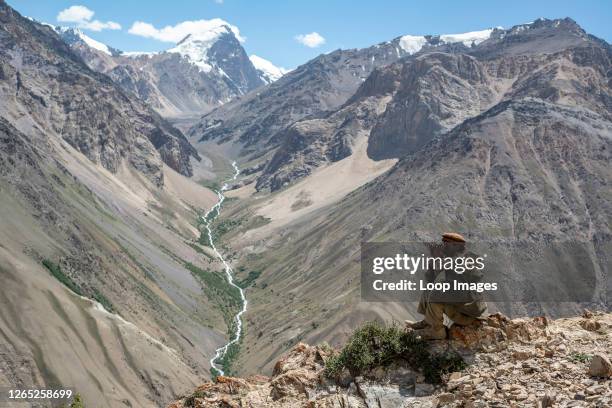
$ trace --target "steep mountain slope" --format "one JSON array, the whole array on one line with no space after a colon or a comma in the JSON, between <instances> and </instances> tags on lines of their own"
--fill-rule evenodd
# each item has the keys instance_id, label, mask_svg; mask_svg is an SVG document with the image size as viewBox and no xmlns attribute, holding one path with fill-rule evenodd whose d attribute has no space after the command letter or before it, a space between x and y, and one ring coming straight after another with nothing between
<instances>
[{"instance_id":1,"label":"steep mountain slope","mask_svg":"<svg viewBox=\"0 0 612 408\"><path fill-rule=\"evenodd\" d=\"M351 141L359 132L369 136L368 155L375 160L401 157L417 150L437 135L442 134L468 118L476 115L502 100L515 98L519 92L523 96L532 93L554 101L564 99L562 103L585 104L591 109L603 113L608 102L603 98L588 101L580 95L589 87L603 88L606 80L602 73L596 78L589 74L587 67L576 67L571 58L587 58L577 54L567 54L562 51L575 47L597 50L608 46L589 36L572 20L539 20L531 24L517 26L508 30L494 29L486 39L469 48L460 43L444 52L433 47L419 49L417 54L376 70L340 109L321 118L298 121L278 136L283 142L257 178L256 188L276 190L311 172L318 167L351 155ZM378 111L362 112L362 104L375 99L379 105ZM559 71L566 71L580 83L581 90L572 89L577 85ZM600 56L594 55L593 63L598 65ZM339 144L343 145L340 154L336 154ZM577 70L582 70L586 77L576 74ZM538 75L532 75L532 70L538 70Z\"/></svg>"},{"instance_id":2,"label":"steep mountain slope","mask_svg":"<svg viewBox=\"0 0 612 408\"><path fill-rule=\"evenodd\" d=\"M213 256L199 245L198 210L212 206L216 195L187 178L195 154L180 132L168 125L134 96L128 95L107 77L90 70L50 28L25 19L2 1L0 7L0 210L0 386L15 388L71 388L83 395L86 405L147 407L162 406L208 376L210 354L223 342L228 328L223 310L226 300L211 292L224 288Z\"/></svg>"},{"instance_id":3,"label":"steep mountain slope","mask_svg":"<svg viewBox=\"0 0 612 408\"><path fill-rule=\"evenodd\" d=\"M125 89L135 94L162 115L166 117L179 117L199 115L269 82L269 78L254 67L236 35L228 24L220 20L207 31L188 35L174 47L164 52L154 53L126 53L113 49L90 38L77 29L56 27L57 31L76 53L80 55L90 68L106 74Z\"/></svg>"},{"instance_id":4,"label":"steep mountain slope","mask_svg":"<svg viewBox=\"0 0 612 408\"><path fill-rule=\"evenodd\" d=\"M107 77L93 72L82 63L50 28L21 18L3 3L2 8L2 39L0 67L2 73L0 114L15 123L18 129L27 130L35 127L62 138L93 161L101 164L111 171L116 172L124 160L158 184L164 183L160 172L162 161L182 174L191 175L191 158L198 158L197 154L181 133L158 116L136 98L125 93Z\"/></svg>"},{"instance_id":5,"label":"steep mountain slope","mask_svg":"<svg viewBox=\"0 0 612 408\"><path fill-rule=\"evenodd\" d=\"M238 363L246 373L268 369L279 353L298 340L339 342L356 322L375 318L400 319L414 314L414 304L380 304L359 302L359 242L435 240L442 231L456 230L466 235L469 241L536 242L575 240L589 247L591 263L598 266L596 308L610 308L609 256L612 224L612 171L609 166L612 149L612 110L609 74L612 64L610 45L586 34L571 20L542 20L531 25L504 31L466 52L427 52L375 71L349 103L323 119L309 119L292 125L293 150L283 146L292 158L281 163L271 180L290 171L304 179L279 192L252 195L251 185L235 191L235 197L250 197L251 202L226 212L227 217L266 216L270 222L259 229L230 236L242 256L238 263L245 270L261 271L257 283L246 292L250 302L244 350ZM316 191L316 183L328 190L334 186L341 191L345 178L332 170L355 159L353 153L328 166L333 157L324 157L338 145L338 123L358 124L346 132L345 140L351 140L369 127L368 151L372 157L399 157L399 162L390 170L356 190L320 202L305 192ZM553 315L576 312L577 304L497 304L508 313L521 315L543 312ZM389 100L383 114L373 109L367 111L371 116L347 115L353 105L358 113L372 96L377 101ZM581 279L582 272L569 266L566 277Z\"/></svg>"}]
</instances>

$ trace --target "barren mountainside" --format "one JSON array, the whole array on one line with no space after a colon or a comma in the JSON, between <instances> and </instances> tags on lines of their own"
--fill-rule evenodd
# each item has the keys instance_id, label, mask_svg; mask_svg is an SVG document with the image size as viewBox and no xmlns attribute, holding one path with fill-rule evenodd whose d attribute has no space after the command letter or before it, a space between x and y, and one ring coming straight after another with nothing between
<instances>
[{"instance_id":1,"label":"barren mountainside","mask_svg":"<svg viewBox=\"0 0 612 408\"><path fill-rule=\"evenodd\" d=\"M90 70L67 46L52 29L23 18L2 2L0 6L1 31L2 41L0 50L1 56L2 102L0 109L2 116L13 122L18 129L27 130L34 128L62 138L94 162L113 172L117 171L124 160L158 184L162 184L161 167L162 161L182 174L191 175L191 158L198 158L197 153L180 132L169 124L137 98L126 93L107 77Z\"/></svg>"}]
</instances>

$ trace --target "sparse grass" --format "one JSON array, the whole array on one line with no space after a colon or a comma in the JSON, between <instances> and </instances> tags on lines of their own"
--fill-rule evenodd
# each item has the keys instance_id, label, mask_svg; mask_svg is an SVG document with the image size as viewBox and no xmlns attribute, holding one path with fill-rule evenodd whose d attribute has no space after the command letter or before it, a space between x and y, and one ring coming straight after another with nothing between
<instances>
[{"instance_id":1,"label":"sparse grass","mask_svg":"<svg viewBox=\"0 0 612 408\"><path fill-rule=\"evenodd\" d=\"M221 189L221 185L215 180L200 179L197 183L211 190L215 191L215 192L220 190Z\"/></svg>"},{"instance_id":2,"label":"sparse grass","mask_svg":"<svg viewBox=\"0 0 612 408\"><path fill-rule=\"evenodd\" d=\"M432 383L441 383L442 375L449 372L462 370L466 366L463 360L457 353L448 353L434 354L430 352L428 343L411 333L407 333L395 325L387 327L377 322L368 322L354 331L347 343L341 351L327 360L325 372L328 377L335 377L340 374L342 370L346 369L355 377L377 367L386 367L395 362L403 361L413 368L422 372L427 382Z\"/></svg>"},{"instance_id":3,"label":"sparse grass","mask_svg":"<svg viewBox=\"0 0 612 408\"><path fill-rule=\"evenodd\" d=\"M128 257L136 267L142 271L146 279L153 281L155 280L153 275L134 255L128 248L121 244L120 240L114 239L115 242Z\"/></svg>"},{"instance_id":4,"label":"sparse grass","mask_svg":"<svg viewBox=\"0 0 612 408\"><path fill-rule=\"evenodd\" d=\"M570 354L569 358L572 362L579 363L586 363L590 361L591 357L591 356L585 353L579 353L575 352Z\"/></svg>"}]
</instances>

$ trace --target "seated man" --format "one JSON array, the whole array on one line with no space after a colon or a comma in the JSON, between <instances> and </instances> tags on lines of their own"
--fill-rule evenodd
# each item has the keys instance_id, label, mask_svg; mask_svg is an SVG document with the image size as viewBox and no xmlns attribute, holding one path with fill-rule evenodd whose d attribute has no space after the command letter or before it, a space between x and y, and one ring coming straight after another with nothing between
<instances>
[{"instance_id":1,"label":"seated man","mask_svg":"<svg viewBox=\"0 0 612 408\"><path fill-rule=\"evenodd\" d=\"M487 305L482 299L482 294L474 291L443 293L432 292L423 292L417 311L425 316L424 320L416 323L407 323L407 327L414 329L417 335L426 340L437 340L446 338L446 329L444 325L444 314L455 324L466 326L478 323L487 311ZM431 256L436 257L453 257L476 258L476 255L465 251L466 240L458 233L445 233L442 237L442 245L431 247ZM427 282L439 282L446 281L450 282L454 279L464 282L479 282L482 278L482 272L476 269L467 270L461 275L452 270L441 270L429 269L426 274Z\"/></svg>"}]
</instances>

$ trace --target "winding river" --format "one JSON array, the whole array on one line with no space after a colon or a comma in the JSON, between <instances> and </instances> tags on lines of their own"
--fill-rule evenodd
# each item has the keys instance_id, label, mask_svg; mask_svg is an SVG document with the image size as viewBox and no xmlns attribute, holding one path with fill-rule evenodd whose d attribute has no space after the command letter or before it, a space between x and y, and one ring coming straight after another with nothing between
<instances>
[{"instance_id":1,"label":"winding river","mask_svg":"<svg viewBox=\"0 0 612 408\"><path fill-rule=\"evenodd\" d=\"M211 368L216 369L220 375L224 375L224 371L214 362L223 358L231 345L239 341L242 333L242 315L247 311L247 301L243 289L234 282L233 270L229 264L217 248L213 240L211 224L220 214L221 207L225 199L224 192L230 187L229 183L237 178L240 172L237 166L236 162L232 162L232 166L235 172L232 178L225 182L217 193L218 199L217 203L204 214L203 218L203 222L208 234L210 244L214 252L223 265L228 283L239 290L242 302L241 310L235 315L236 329L233 335L225 345L217 349L210 361ZM215 215L209 218L210 213Z\"/></svg>"}]
</instances>

